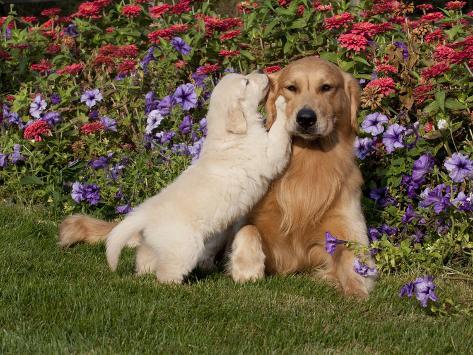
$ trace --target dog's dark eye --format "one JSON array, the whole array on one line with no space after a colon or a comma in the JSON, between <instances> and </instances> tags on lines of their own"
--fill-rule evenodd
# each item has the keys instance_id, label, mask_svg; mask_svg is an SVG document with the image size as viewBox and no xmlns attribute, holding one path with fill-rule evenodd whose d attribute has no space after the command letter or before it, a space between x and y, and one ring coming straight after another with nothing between
<instances>
[{"instance_id":1,"label":"dog's dark eye","mask_svg":"<svg viewBox=\"0 0 473 355\"><path fill-rule=\"evenodd\" d=\"M321 86L321 91L324 92L330 91L332 88L332 86L328 84L325 84Z\"/></svg>"},{"instance_id":2,"label":"dog's dark eye","mask_svg":"<svg viewBox=\"0 0 473 355\"><path fill-rule=\"evenodd\" d=\"M292 92L296 92L297 90L296 86L292 85L288 85L287 87L286 85L286 89Z\"/></svg>"}]
</instances>

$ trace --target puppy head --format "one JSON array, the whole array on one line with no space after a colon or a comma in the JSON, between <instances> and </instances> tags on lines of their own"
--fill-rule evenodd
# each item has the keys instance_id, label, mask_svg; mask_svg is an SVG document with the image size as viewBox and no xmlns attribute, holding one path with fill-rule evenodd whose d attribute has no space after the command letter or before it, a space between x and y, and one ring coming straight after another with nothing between
<instances>
[{"instance_id":1,"label":"puppy head","mask_svg":"<svg viewBox=\"0 0 473 355\"><path fill-rule=\"evenodd\" d=\"M336 65L315 57L307 57L293 62L280 71L270 75L270 91L266 104L267 116L267 125L270 126L274 122L276 113L275 100L279 95L283 95L287 100L286 112L289 122L290 131L295 136L308 140L314 140L321 137L327 137L337 128L351 133L356 130L356 116L360 100L360 91L357 81L350 75L339 69Z\"/></svg>"},{"instance_id":2,"label":"puppy head","mask_svg":"<svg viewBox=\"0 0 473 355\"><path fill-rule=\"evenodd\" d=\"M268 90L268 79L266 75L255 72L248 75L236 74L228 74L222 78L215 88L211 96L209 108L208 123L209 133L211 133L211 126L219 126L213 120L213 115L217 121L218 111L220 118L224 116L224 127L226 131L235 134L246 134L248 120L258 120L257 110L260 103L266 95Z\"/></svg>"}]
</instances>

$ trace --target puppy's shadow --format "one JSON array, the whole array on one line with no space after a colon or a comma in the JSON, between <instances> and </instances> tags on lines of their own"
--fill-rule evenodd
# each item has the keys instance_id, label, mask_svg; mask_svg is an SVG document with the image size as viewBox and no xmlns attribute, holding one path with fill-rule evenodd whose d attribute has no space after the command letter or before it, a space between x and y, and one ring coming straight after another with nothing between
<instances>
[{"instance_id":1,"label":"puppy's shadow","mask_svg":"<svg viewBox=\"0 0 473 355\"><path fill-rule=\"evenodd\" d=\"M218 275L222 275L225 271L225 262L221 260L215 264L213 268L209 270L205 270L197 266L184 280L183 284L191 285L205 280L209 281L218 277Z\"/></svg>"}]
</instances>

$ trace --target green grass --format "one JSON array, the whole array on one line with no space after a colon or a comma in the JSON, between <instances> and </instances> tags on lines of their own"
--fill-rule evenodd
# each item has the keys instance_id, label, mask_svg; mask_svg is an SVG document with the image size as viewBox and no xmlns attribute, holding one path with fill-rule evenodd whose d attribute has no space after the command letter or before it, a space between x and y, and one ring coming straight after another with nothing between
<instances>
[{"instance_id":1,"label":"green grass","mask_svg":"<svg viewBox=\"0 0 473 355\"><path fill-rule=\"evenodd\" d=\"M473 348L473 321L465 316L436 318L428 315L414 300L401 299L397 296L400 285L413 276L385 276L380 279L370 299L364 302L344 298L331 287L306 275L267 278L255 284L237 285L221 273L191 278L192 282L181 286L157 285L152 277L135 278L132 274L133 266L132 251L126 251L118 273L111 273L105 264L104 247L83 245L61 251L56 245L57 225L39 212L1 205L0 212L0 354L53 353L322 353L471 353ZM471 296L473 290L470 284L452 283L439 278L439 295Z\"/></svg>"}]
</instances>

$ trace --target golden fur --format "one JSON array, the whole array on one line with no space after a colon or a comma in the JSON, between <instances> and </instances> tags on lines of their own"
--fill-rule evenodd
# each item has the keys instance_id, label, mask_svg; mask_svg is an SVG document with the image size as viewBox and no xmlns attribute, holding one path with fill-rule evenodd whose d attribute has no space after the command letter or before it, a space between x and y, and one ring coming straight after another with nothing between
<instances>
[{"instance_id":1,"label":"golden fur","mask_svg":"<svg viewBox=\"0 0 473 355\"><path fill-rule=\"evenodd\" d=\"M249 232L254 234L248 250L255 250L255 243L261 239L266 272L272 274L286 274L320 267L323 277L337 283L345 293L366 297L372 285L372 280L361 277L353 271L353 253L340 245L332 258L324 249L326 230L342 240L353 240L365 245L368 241L360 204L362 176L355 162L353 146L356 128L356 115L359 104L359 88L356 81L333 64L314 57L308 57L292 63L271 78L272 86L267 102L268 125L272 124L274 117L274 100L282 94L287 100L287 117L295 123L297 112L303 107L309 107L317 112L317 132L308 133L294 130L293 151L289 166L283 176L273 183L269 191L249 216L249 222L254 228L245 230L244 239L250 240ZM248 267L232 261L242 259L242 255L233 255L230 264L230 272L238 282L242 279L233 275ZM246 253L238 239L244 234L237 233L235 241L240 244L239 252ZM247 260L261 259L261 255L255 254L252 259L250 255L245 256ZM321 90L322 85L328 85L333 88L325 92ZM258 278L250 274L249 280Z\"/></svg>"}]
</instances>

